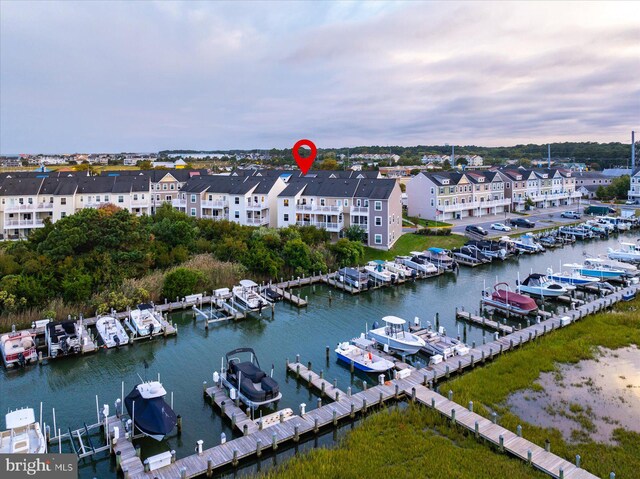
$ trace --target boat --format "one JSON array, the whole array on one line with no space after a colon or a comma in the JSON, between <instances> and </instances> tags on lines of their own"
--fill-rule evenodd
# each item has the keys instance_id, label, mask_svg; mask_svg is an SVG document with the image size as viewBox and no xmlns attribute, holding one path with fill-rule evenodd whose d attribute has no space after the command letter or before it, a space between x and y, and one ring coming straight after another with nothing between
<instances>
[{"instance_id":1,"label":"boat","mask_svg":"<svg viewBox=\"0 0 640 479\"><path fill-rule=\"evenodd\" d=\"M382 345L401 353L414 354L418 352L425 344L424 340L413 334L405 330L406 320L393 316L386 316L381 319L386 324L382 327L378 327L377 322L373 324L373 328L367 332L367 337Z\"/></svg>"},{"instance_id":2,"label":"boat","mask_svg":"<svg viewBox=\"0 0 640 479\"><path fill-rule=\"evenodd\" d=\"M640 262L640 248L634 243L624 242L620 242L620 247L617 251L612 248L608 248L608 252L607 256L613 260L619 260L619 261L636 263Z\"/></svg>"},{"instance_id":3,"label":"boat","mask_svg":"<svg viewBox=\"0 0 640 479\"><path fill-rule=\"evenodd\" d=\"M119 320L112 316L102 316L97 319L96 326L97 331L102 340L103 344L108 348L118 347L121 345L126 345L129 341L129 337L125 329Z\"/></svg>"},{"instance_id":4,"label":"boat","mask_svg":"<svg viewBox=\"0 0 640 479\"><path fill-rule=\"evenodd\" d=\"M252 348L237 348L227 353L223 359L221 378L223 384L230 392L232 399L236 393L239 399L247 406L253 409L258 407L265 406L279 401L282 397L278 384L273 378L273 365L270 376L261 369L256 354Z\"/></svg>"},{"instance_id":5,"label":"boat","mask_svg":"<svg viewBox=\"0 0 640 479\"><path fill-rule=\"evenodd\" d=\"M559 228L559 232L564 235L571 236L577 239L591 239L594 235L590 230L584 227L580 226L563 226Z\"/></svg>"},{"instance_id":6,"label":"boat","mask_svg":"<svg viewBox=\"0 0 640 479\"><path fill-rule=\"evenodd\" d=\"M483 263L488 263L492 262L494 256L489 254L485 254L481 249L474 245L468 245L468 244L458 248L458 251L482 262Z\"/></svg>"},{"instance_id":7,"label":"boat","mask_svg":"<svg viewBox=\"0 0 640 479\"><path fill-rule=\"evenodd\" d=\"M625 221L622 218L609 216L602 216L597 218L598 219L611 225L615 228L616 231L626 231L630 229L630 224Z\"/></svg>"},{"instance_id":8,"label":"boat","mask_svg":"<svg viewBox=\"0 0 640 479\"><path fill-rule=\"evenodd\" d=\"M259 286L252 280L245 279L240 281L238 285L233 287L232 291L235 301L241 305L244 308L250 311L256 311L260 312L266 306L270 305L271 303L267 298L259 293Z\"/></svg>"},{"instance_id":9,"label":"boat","mask_svg":"<svg viewBox=\"0 0 640 479\"><path fill-rule=\"evenodd\" d=\"M524 234L518 238L512 239L514 246L521 251L529 253L535 253L544 252L544 247L535 241L532 235L528 234Z\"/></svg>"},{"instance_id":10,"label":"boat","mask_svg":"<svg viewBox=\"0 0 640 479\"><path fill-rule=\"evenodd\" d=\"M451 253L456 261L461 264L473 266L484 264L481 260L461 251L461 249L455 249L451 251Z\"/></svg>"},{"instance_id":11,"label":"boat","mask_svg":"<svg viewBox=\"0 0 640 479\"><path fill-rule=\"evenodd\" d=\"M354 339L350 342L345 342L339 343L335 351L339 360L344 362L349 365L353 364L356 369L369 373L382 373L394 368L394 363L378 355L372 348L374 342L363 337ZM359 343L355 344L356 340Z\"/></svg>"},{"instance_id":12,"label":"boat","mask_svg":"<svg viewBox=\"0 0 640 479\"><path fill-rule=\"evenodd\" d=\"M583 265L577 264L564 264L563 266L571 270L563 272L562 271L554 273L551 267L547 269L547 274L548 278L559 283L575 286L583 286L592 285L598 283L598 279L591 276L587 276L580 273Z\"/></svg>"},{"instance_id":13,"label":"boat","mask_svg":"<svg viewBox=\"0 0 640 479\"><path fill-rule=\"evenodd\" d=\"M440 356L445 360L456 355L465 355L469 353L470 349L460 340L447 336L445 329L441 326L436 332L432 328L430 323L428 327L420 333L421 338L425 341L425 345L423 349L432 356Z\"/></svg>"},{"instance_id":14,"label":"boat","mask_svg":"<svg viewBox=\"0 0 640 479\"><path fill-rule=\"evenodd\" d=\"M4 364L6 368L15 367L23 367L32 362L36 362L38 358L35 342L30 332L24 331L14 331L0 336L0 351Z\"/></svg>"},{"instance_id":15,"label":"boat","mask_svg":"<svg viewBox=\"0 0 640 479\"><path fill-rule=\"evenodd\" d=\"M397 275L393 273L386 269L385 265L385 261L381 260L372 260L365 266L365 270L369 276L377 282L384 283L393 283L397 280Z\"/></svg>"},{"instance_id":16,"label":"boat","mask_svg":"<svg viewBox=\"0 0 640 479\"><path fill-rule=\"evenodd\" d=\"M50 357L54 358L61 355L67 355L76 354L81 351L81 343L77 328L77 324L71 320L57 322L54 321L47 323L45 327L45 341L47 345Z\"/></svg>"},{"instance_id":17,"label":"boat","mask_svg":"<svg viewBox=\"0 0 640 479\"><path fill-rule=\"evenodd\" d=\"M427 274L433 274L438 272L438 268L433 264L419 254L417 254L410 256L400 256L396 257L396 261L405 266L417 272Z\"/></svg>"},{"instance_id":18,"label":"boat","mask_svg":"<svg viewBox=\"0 0 640 479\"><path fill-rule=\"evenodd\" d=\"M124 402L128 413L132 419L134 426L144 434L158 441L163 440L165 436L169 434L177 424L177 416L170 406L165 402L164 398L167 392L159 381L151 381L149 382L144 382L134 387L132 391L125 397Z\"/></svg>"},{"instance_id":19,"label":"boat","mask_svg":"<svg viewBox=\"0 0 640 479\"><path fill-rule=\"evenodd\" d=\"M626 302L631 301L636 298L636 293L635 291L631 291L629 292L624 292L622 295L622 300Z\"/></svg>"},{"instance_id":20,"label":"boat","mask_svg":"<svg viewBox=\"0 0 640 479\"><path fill-rule=\"evenodd\" d=\"M337 271L337 277L336 275L338 281L358 289L364 288L369 286L369 277L365 274L354 268L345 267Z\"/></svg>"},{"instance_id":21,"label":"boat","mask_svg":"<svg viewBox=\"0 0 640 479\"><path fill-rule=\"evenodd\" d=\"M139 336L143 337L148 336L151 338L155 335L163 334L163 327L158 317L151 304L143 303L144 304L139 304L137 308L130 311L129 318L125 322L125 323L135 336Z\"/></svg>"},{"instance_id":22,"label":"boat","mask_svg":"<svg viewBox=\"0 0 640 479\"><path fill-rule=\"evenodd\" d=\"M413 252L412 251L411 255L417 255L423 258L434 265L438 268L446 270L452 270L457 268L457 264L454 260L449 251L444 249L435 247L432 247L421 253Z\"/></svg>"},{"instance_id":23,"label":"boat","mask_svg":"<svg viewBox=\"0 0 640 479\"><path fill-rule=\"evenodd\" d=\"M415 277L416 273L416 270L410 268L401 263L390 261L386 261L385 266L388 270L395 274L401 279Z\"/></svg>"},{"instance_id":24,"label":"boat","mask_svg":"<svg viewBox=\"0 0 640 479\"><path fill-rule=\"evenodd\" d=\"M0 432L0 454L43 454L47 452L46 440L41 430L40 424L35 421L34 409L30 408L22 408L5 414L5 423L7 430Z\"/></svg>"},{"instance_id":25,"label":"boat","mask_svg":"<svg viewBox=\"0 0 640 479\"><path fill-rule=\"evenodd\" d=\"M519 293L528 293L526 294L542 297L555 297L563 295L568 292L567 288L556 282L551 280L545 275L537 273L532 273L521 283L517 287L516 291Z\"/></svg>"},{"instance_id":26,"label":"boat","mask_svg":"<svg viewBox=\"0 0 640 479\"><path fill-rule=\"evenodd\" d=\"M279 293L272 287L265 287L262 292L267 299L271 302L277 302L283 300L283 296Z\"/></svg>"},{"instance_id":27,"label":"boat","mask_svg":"<svg viewBox=\"0 0 640 479\"><path fill-rule=\"evenodd\" d=\"M536 252L535 249L527 245L524 245L522 242L514 240L512 237L504 236L500 238L501 244L505 245L508 249L520 254L526 253L529 254Z\"/></svg>"},{"instance_id":28,"label":"boat","mask_svg":"<svg viewBox=\"0 0 640 479\"><path fill-rule=\"evenodd\" d=\"M482 304L507 312L511 314L524 315L535 313L538 309L536 302L531 297L511 291L509 285L505 282L495 284L493 292L487 290L483 291Z\"/></svg>"},{"instance_id":29,"label":"boat","mask_svg":"<svg viewBox=\"0 0 640 479\"><path fill-rule=\"evenodd\" d=\"M486 240L471 240L466 243L466 246L474 247L478 249L482 254L491 258L497 258L502 260L506 259L508 253L507 248L498 241Z\"/></svg>"},{"instance_id":30,"label":"boat","mask_svg":"<svg viewBox=\"0 0 640 479\"><path fill-rule=\"evenodd\" d=\"M632 276L637 274L637 269L635 266L608 259L598 258L586 258L581 268L577 269L578 272L583 275L597 278L602 280L613 279L619 279L624 276ZM635 268L632 270L629 268Z\"/></svg>"}]
</instances>

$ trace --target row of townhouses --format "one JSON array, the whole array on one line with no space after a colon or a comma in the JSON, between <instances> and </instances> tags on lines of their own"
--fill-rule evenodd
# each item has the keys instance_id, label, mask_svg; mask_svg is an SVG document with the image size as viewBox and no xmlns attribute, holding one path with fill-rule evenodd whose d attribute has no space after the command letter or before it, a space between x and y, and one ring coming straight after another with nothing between
<instances>
[{"instance_id":1,"label":"row of townhouses","mask_svg":"<svg viewBox=\"0 0 640 479\"><path fill-rule=\"evenodd\" d=\"M0 232L3 239L24 239L32 230L43 227L46 219L55 222L84 208L96 208L108 204L116 205L138 215L152 215L162 204L168 204L192 217L212 219L224 219L248 226L285 227L289 225L313 225L327 230L334 239L341 237L346 228L356 224L365 232L368 245L383 249L391 247L402 233L402 209L400 188L396 180L379 178L377 172L311 172L304 176L297 172L269 170L234 171L229 175L209 175L206 170L151 170L109 172L99 176L87 176L86 172L46 173L24 172L0 174Z\"/></svg>"},{"instance_id":2,"label":"row of townhouses","mask_svg":"<svg viewBox=\"0 0 640 479\"><path fill-rule=\"evenodd\" d=\"M407 184L408 215L433 220L443 220L470 217L478 217L510 211L522 212L527 205L538 208L574 204L582 195L576 189L576 180L570 170L550 169L531 170L515 168L485 171L476 171L421 173L410 179Z\"/></svg>"}]
</instances>

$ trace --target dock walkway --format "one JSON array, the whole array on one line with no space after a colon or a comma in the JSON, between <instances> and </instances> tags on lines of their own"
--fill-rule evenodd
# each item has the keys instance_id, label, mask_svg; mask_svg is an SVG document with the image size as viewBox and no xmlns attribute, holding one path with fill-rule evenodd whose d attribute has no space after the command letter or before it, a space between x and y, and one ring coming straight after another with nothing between
<instances>
[{"instance_id":1,"label":"dock walkway","mask_svg":"<svg viewBox=\"0 0 640 479\"><path fill-rule=\"evenodd\" d=\"M124 425L120 419L116 416L111 416L107 419L108 427L108 437L113 439L116 426L118 429L118 433L115 444L113 446L113 452L116 456L120 469L131 477L144 472L144 466L140 458L136 455L136 451L134 446L130 440L126 438Z\"/></svg>"}]
</instances>

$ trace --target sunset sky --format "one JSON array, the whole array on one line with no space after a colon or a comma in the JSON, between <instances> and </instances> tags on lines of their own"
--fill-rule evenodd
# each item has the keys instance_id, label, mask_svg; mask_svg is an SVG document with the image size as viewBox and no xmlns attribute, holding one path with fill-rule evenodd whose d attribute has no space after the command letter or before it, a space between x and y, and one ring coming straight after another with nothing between
<instances>
[{"instance_id":1,"label":"sunset sky","mask_svg":"<svg viewBox=\"0 0 640 479\"><path fill-rule=\"evenodd\" d=\"M640 2L445 2L288 2L278 3L256 2L30 2L0 1L0 153L157 151L163 149L210 149L291 147L299 138L311 138L320 148L362 145L471 144L491 146L558 141L630 141L630 130L640 128Z\"/></svg>"}]
</instances>

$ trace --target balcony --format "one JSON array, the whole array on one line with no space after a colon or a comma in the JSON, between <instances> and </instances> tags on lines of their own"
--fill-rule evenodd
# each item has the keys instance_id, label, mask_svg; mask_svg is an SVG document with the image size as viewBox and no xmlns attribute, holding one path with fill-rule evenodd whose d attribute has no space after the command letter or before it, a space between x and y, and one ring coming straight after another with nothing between
<instances>
[{"instance_id":1,"label":"balcony","mask_svg":"<svg viewBox=\"0 0 640 479\"><path fill-rule=\"evenodd\" d=\"M246 219L245 224L252 226L256 226L267 225L269 224L269 218L267 217L262 217L258 218L252 217Z\"/></svg>"},{"instance_id":2,"label":"balcony","mask_svg":"<svg viewBox=\"0 0 640 479\"><path fill-rule=\"evenodd\" d=\"M226 200L203 200L205 201L201 201L201 208L222 209L228 207L228 201ZM184 203L184 200L180 200L178 201L183 201Z\"/></svg>"},{"instance_id":3,"label":"balcony","mask_svg":"<svg viewBox=\"0 0 640 479\"><path fill-rule=\"evenodd\" d=\"M342 207L334 206L307 205L296 205L296 210L300 212L312 212L327 213L325 212L334 213L339 213L342 211Z\"/></svg>"},{"instance_id":4,"label":"balcony","mask_svg":"<svg viewBox=\"0 0 640 479\"><path fill-rule=\"evenodd\" d=\"M249 202L251 203L247 203L246 208L247 210L254 211L260 211L268 208L268 204L265 202Z\"/></svg>"},{"instance_id":5,"label":"balcony","mask_svg":"<svg viewBox=\"0 0 640 479\"><path fill-rule=\"evenodd\" d=\"M352 207L350 211L351 215L368 215L369 213L369 207L362 207L354 206L356 207Z\"/></svg>"},{"instance_id":6,"label":"balcony","mask_svg":"<svg viewBox=\"0 0 640 479\"><path fill-rule=\"evenodd\" d=\"M324 229L331 232L340 232L344 227L344 222L338 222L337 223L331 222L323 222L311 221L299 220L295 224L302 226L313 226Z\"/></svg>"},{"instance_id":7,"label":"balcony","mask_svg":"<svg viewBox=\"0 0 640 479\"><path fill-rule=\"evenodd\" d=\"M5 206L5 212L35 211L42 210L46 211L53 209L53 203L40 203L38 204L11 204Z\"/></svg>"},{"instance_id":8,"label":"balcony","mask_svg":"<svg viewBox=\"0 0 640 479\"><path fill-rule=\"evenodd\" d=\"M4 226L5 228L9 227L14 228L36 228L44 226L44 220L40 219L24 220L18 220L10 219L5 221Z\"/></svg>"},{"instance_id":9,"label":"balcony","mask_svg":"<svg viewBox=\"0 0 640 479\"><path fill-rule=\"evenodd\" d=\"M486 201L477 201L473 202L459 203L454 205L450 205L438 206L437 209L446 212L451 212L467 210L471 210L481 208L488 208L502 206L506 206L511 204L511 200L507 198L503 199Z\"/></svg>"},{"instance_id":10,"label":"balcony","mask_svg":"<svg viewBox=\"0 0 640 479\"><path fill-rule=\"evenodd\" d=\"M187 203L186 199L175 199L171 201L172 207L177 208L186 208Z\"/></svg>"},{"instance_id":11,"label":"balcony","mask_svg":"<svg viewBox=\"0 0 640 479\"><path fill-rule=\"evenodd\" d=\"M208 215L202 214L200 217L204 219L219 220L229 220L229 215L228 213L226 214L212 215Z\"/></svg>"},{"instance_id":12,"label":"balcony","mask_svg":"<svg viewBox=\"0 0 640 479\"><path fill-rule=\"evenodd\" d=\"M132 207L150 207L150 200L148 199L137 199L139 200L132 199L130 203L131 208Z\"/></svg>"}]
</instances>

